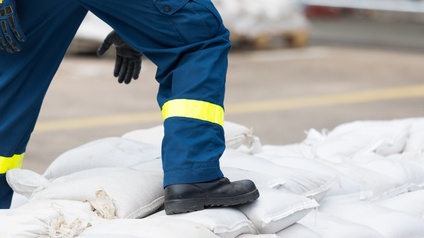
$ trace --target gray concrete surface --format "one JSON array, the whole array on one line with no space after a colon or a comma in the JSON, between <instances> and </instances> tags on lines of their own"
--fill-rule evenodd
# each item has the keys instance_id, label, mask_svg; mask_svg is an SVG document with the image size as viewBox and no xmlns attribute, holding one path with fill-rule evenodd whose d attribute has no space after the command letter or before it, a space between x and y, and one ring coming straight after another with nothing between
<instances>
[{"instance_id":1,"label":"gray concrete surface","mask_svg":"<svg viewBox=\"0 0 424 238\"><path fill-rule=\"evenodd\" d=\"M305 138L305 131L311 128L330 130L340 124L358 120L388 120L424 116L424 47L421 43L424 35L423 29L415 25L409 29L386 26L384 35L378 37L379 26L355 22L317 22L312 25L310 47L303 49L275 49L259 51L245 51L235 50L231 52L228 76L226 104L226 120L241 124L251 128L264 144L286 144L299 142ZM114 61L110 58L83 57L70 55L65 58L46 96L36 129L28 146L24 167L42 173L55 158L65 151L91 141L107 137L120 136L128 131L160 125L161 117L156 101L157 84L154 79L155 67L150 61L144 60L141 78L129 85L119 85L112 75Z\"/></svg>"}]
</instances>

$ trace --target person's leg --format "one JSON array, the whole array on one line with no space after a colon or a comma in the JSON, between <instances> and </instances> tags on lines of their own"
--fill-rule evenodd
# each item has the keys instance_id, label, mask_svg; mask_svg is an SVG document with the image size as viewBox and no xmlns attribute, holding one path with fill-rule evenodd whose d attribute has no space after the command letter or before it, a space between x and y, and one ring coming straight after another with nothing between
<instances>
[{"instance_id":1,"label":"person's leg","mask_svg":"<svg viewBox=\"0 0 424 238\"><path fill-rule=\"evenodd\" d=\"M210 0L155 0L118 2L110 0L77 0L88 9L110 25L128 43L134 48L140 51L154 63L158 66L156 79L160 84L157 98L163 114L165 134L162 146L162 155L164 174L164 183L166 198L165 208L169 214L200 209L205 205L232 205L257 198L256 188L250 183L235 188L232 184L225 180L220 180L223 176L219 164L219 159L225 149L225 143L223 127L224 119L224 100L228 53L231 45L229 39L229 32L223 25L220 17ZM186 191L186 186L180 186L175 190L173 185L190 184L214 181L212 185L197 185L208 191L212 187L227 191L231 188L231 196L248 191L254 193L248 196L238 200L227 200L218 204L202 201L196 204L196 208L184 206L194 202L188 202L181 206L181 200L175 200L176 208L167 209L173 197L182 191Z\"/></svg>"},{"instance_id":2,"label":"person's leg","mask_svg":"<svg viewBox=\"0 0 424 238\"><path fill-rule=\"evenodd\" d=\"M8 170L21 167L26 147L38 116L43 99L51 81L70 43L87 11L73 1L67 0L46 0L40 1L21 0L16 1L18 15L22 27L27 39L20 52L11 54L0 50L0 93L1 97L0 104L0 208L9 208L13 192L5 181L5 174Z\"/></svg>"},{"instance_id":3,"label":"person's leg","mask_svg":"<svg viewBox=\"0 0 424 238\"><path fill-rule=\"evenodd\" d=\"M228 34L211 2L206 0L184 1L167 0L163 1L131 1L119 2L108 0L78 0L83 5L114 28L126 42L143 53L158 66L156 78L160 85L158 96L158 102L164 114L165 137L163 143L163 163L165 174L164 185L193 182L203 182L223 177L219 167L219 158L225 148L224 134L222 125L223 121L223 106L227 65L227 55L230 48ZM195 116L193 105L199 110Z\"/></svg>"}]
</instances>

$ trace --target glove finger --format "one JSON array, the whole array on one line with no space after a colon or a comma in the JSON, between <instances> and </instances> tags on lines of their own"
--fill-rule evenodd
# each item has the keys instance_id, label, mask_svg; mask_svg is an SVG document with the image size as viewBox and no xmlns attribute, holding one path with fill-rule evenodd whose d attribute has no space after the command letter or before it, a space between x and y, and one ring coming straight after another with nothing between
<instances>
[{"instance_id":1,"label":"glove finger","mask_svg":"<svg viewBox=\"0 0 424 238\"><path fill-rule=\"evenodd\" d=\"M98 47L97 52L97 56L103 56L108 49L110 48L111 44L107 43L108 42L104 42Z\"/></svg>"},{"instance_id":2,"label":"glove finger","mask_svg":"<svg viewBox=\"0 0 424 238\"><path fill-rule=\"evenodd\" d=\"M124 60L122 56L117 55L115 61L114 76L117 77L120 75L121 71L122 64Z\"/></svg>"},{"instance_id":3,"label":"glove finger","mask_svg":"<svg viewBox=\"0 0 424 238\"><path fill-rule=\"evenodd\" d=\"M110 48L111 44L107 42L104 41L99 47L97 50L97 55L99 56L103 56L108 49Z\"/></svg>"},{"instance_id":4,"label":"glove finger","mask_svg":"<svg viewBox=\"0 0 424 238\"><path fill-rule=\"evenodd\" d=\"M118 81L120 83L124 82L126 78L128 67L128 61L129 60L125 59L122 62L122 64L120 70Z\"/></svg>"},{"instance_id":5,"label":"glove finger","mask_svg":"<svg viewBox=\"0 0 424 238\"><path fill-rule=\"evenodd\" d=\"M141 70L142 64L141 66L142 62L141 58L140 58L138 59L134 62L134 68L132 76L134 79L135 80L139 78L139 75Z\"/></svg>"},{"instance_id":6,"label":"glove finger","mask_svg":"<svg viewBox=\"0 0 424 238\"><path fill-rule=\"evenodd\" d=\"M115 37L115 33L113 30L112 32L108 34L102 43L99 47L97 51L97 55L100 56L104 55L105 52L110 48L114 41L113 41Z\"/></svg>"},{"instance_id":7,"label":"glove finger","mask_svg":"<svg viewBox=\"0 0 424 238\"><path fill-rule=\"evenodd\" d=\"M124 79L125 84L129 84L131 81L133 77L134 71L134 62L131 60L130 59L126 73L125 80Z\"/></svg>"}]
</instances>

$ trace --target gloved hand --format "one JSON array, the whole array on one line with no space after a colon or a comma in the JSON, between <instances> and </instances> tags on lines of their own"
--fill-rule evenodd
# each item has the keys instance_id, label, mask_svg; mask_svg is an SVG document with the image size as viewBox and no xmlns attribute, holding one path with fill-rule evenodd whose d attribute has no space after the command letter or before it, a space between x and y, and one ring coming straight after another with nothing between
<instances>
[{"instance_id":1,"label":"gloved hand","mask_svg":"<svg viewBox=\"0 0 424 238\"><path fill-rule=\"evenodd\" d=\"M105 38L104 42L100 46L97 51L97 55L102 56L109 49L112 44L115 45L116 51L116 59L115 63L114 76L118 78L119 83L125 82L125 84L129 84L132 79L138 79L141 68L142 59L141 58L143 54L140 52L134 49L125 42L122 39L114 30Z\"/></svg>"},{"instance_id":2,"label":"gloved hand","mask_svg":"<svg viewBox=\"0 0 424 238\"><path fill-rule=\"evenodd\" d=\"M10 53L19 52L21 49L21 45L20 43L25 41L25 36L19 24L19 20L18 19L14 0L0 0L0 28L1 26L0 35L0 50L5 50Z\"/></svg>"}]
</instances>

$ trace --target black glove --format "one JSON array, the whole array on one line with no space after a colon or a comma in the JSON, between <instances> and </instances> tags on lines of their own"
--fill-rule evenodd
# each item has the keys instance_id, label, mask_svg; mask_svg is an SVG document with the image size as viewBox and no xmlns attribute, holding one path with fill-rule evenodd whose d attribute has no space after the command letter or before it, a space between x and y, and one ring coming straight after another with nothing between
<instances>
[{"instance_id":1,"label":"black glove","mask_svg":"<svg viewBox=\"0 0 424 238\"><path fill-rule=\"evenodd\" d=\"M142 58L142 53L134 49L125 42L122 39L115 31L112 31L105 39L103 43L100 46L97 51L97 55L102 56L109 49L112 44L115 45L116 51L116 59L115 63L114 76L118 78L119 83L125 82L125 84L129 84L133 78L135 81L139 76L141 69Z\"/></svg>"},{"instance_id":2,"label":"black glove","mask_svg":"<svg viewBox=\"0 0 424 238\"><path fill-rule=\"evenodd\" d=\"M19 52L21 48L20 42L25 42L25 36L19 24L14 0L0 0L0 28L1 26L0 35L0 50L5 50L10 53Z\"/></svg>"}]
</instances>

